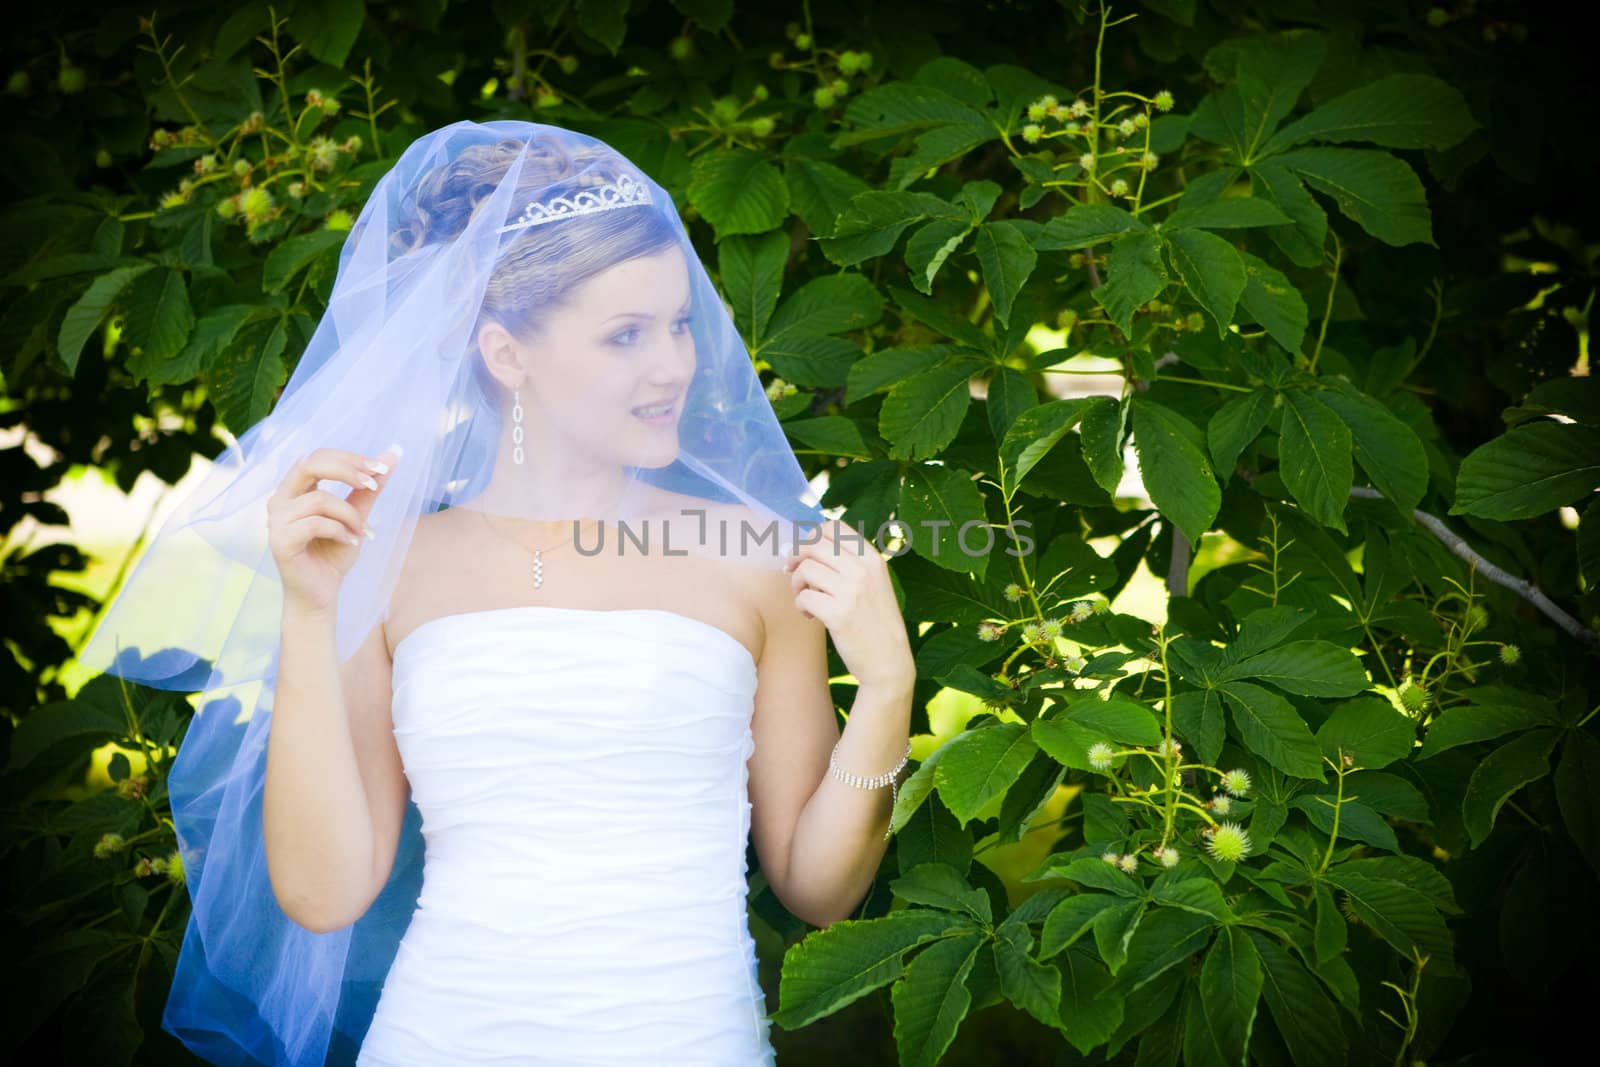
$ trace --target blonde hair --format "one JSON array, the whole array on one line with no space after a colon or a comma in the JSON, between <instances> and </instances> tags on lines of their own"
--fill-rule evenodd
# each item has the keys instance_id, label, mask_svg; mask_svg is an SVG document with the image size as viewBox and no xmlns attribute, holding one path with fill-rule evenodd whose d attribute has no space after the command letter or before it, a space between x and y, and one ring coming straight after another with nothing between
<instances>
[{"instance_id":1,"label":"blonde hair","mask_svg":"<svg viewBox=\"0 0 1600 1067\"><path fill-rule=\"evenodd\" d=\"M589 278L623 261L651 254L678 243L678 234L662 210L648 207L632 207L569 218L516 231L502 249L485 291L479 321L493 320L520 337L537 333L544 313L562 303L566 295ZM427 173L402 206L401 217L391 237L395 255L456 237L521 160L509 214L515 214L532 201L574 193L638 171L624 157L604 145L584 145L570 150L537 134L527 142L514 138L467 147L452 160Z\"/></svg>"}]
</instances>

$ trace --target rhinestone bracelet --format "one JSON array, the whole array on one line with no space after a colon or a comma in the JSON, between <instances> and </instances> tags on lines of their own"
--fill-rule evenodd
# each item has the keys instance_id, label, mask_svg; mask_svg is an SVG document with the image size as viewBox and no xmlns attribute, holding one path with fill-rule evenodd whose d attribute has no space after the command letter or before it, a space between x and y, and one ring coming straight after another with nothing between
<instances>
[{"instance_id":1,"label":"rhinestone bracelet","mask_svg":"<svg viewBox=\"0 0 1600 1067\"><path fill-rule=\"evenodd\" d=\"M846 783L859 788L880 788L885 785L891 785L891 815L897 798L898 778L899 773L907 764L911 750L911 745L908 739L905 751L899 762L892 770L873 777L863 777L845 771L839 767L836 759L838 745L841 741L836 743L830 757L829 771L833 776Z\"/></svg>"}]
</instances>

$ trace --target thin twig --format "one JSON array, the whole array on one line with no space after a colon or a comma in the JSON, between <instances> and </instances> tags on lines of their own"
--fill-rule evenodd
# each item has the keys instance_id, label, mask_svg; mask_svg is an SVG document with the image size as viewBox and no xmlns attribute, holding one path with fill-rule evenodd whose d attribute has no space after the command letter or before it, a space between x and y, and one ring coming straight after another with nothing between
<instances>
[{"instance_id":1,"label":"thin twig","mask_svg":"<svg viewBox=\"0 0 1600 1067\"><path fill-rule=\"evenodd\" d=\"M1477 552L1438 517L1420 509L1413 509L1415 520L1434 535L1454 554L1465 561L1488 580L1511 590L1532 604L1571 636L1591 646L1600 646L1600 635L1584 625L1557 605L1531 581L1515 576L1494 564ZM1365 499L1386 499L1382 493L1372 487L1351 487L1350 496Z\"/></svg>"}]
</instances>

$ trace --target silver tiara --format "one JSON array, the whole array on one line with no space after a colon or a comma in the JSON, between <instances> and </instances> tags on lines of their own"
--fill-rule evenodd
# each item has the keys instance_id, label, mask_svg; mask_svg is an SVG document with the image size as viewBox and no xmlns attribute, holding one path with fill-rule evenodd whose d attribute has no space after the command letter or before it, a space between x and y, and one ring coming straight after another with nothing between
<instances>
[{"instance_id":1,"label":"silver tiara","mask_svg":"<svg viewBox=\"0 0 1600 1067\"><path fill-rule=\"evenodd\" d=\"M582 190L570 196L558 196L528 204L516 220L497 229L496 233L554 222L571 217L638 205L649 205L652 201L647 185L625 174L615 180Z\"/></svg>"}]
</instances>

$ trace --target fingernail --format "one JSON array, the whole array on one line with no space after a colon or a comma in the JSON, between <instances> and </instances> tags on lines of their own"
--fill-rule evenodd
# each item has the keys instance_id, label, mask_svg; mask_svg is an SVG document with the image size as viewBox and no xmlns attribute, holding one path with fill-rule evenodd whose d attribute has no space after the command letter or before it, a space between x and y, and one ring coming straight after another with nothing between
<instances>
[{"instance_id":1,"label":"fingernail","mask_svg":"<svg viewBox=\"0 0 1600 1067\"><path fill-rule=\"evenodd\" d=\"M382 474L386 474L390 469L388 465L378 460L372 459L367 459L366 462L369 468L376 473Z\"/></svg>"},{"instance_id":2,"label":"fingernail","mask_svg":"<svg viewBox=\"0 0 1600 1067\"><path fill-rule=\"evenodd\" d=\"M365 525L363 529L363 533L368 540L375 540L375 533L370 525Z\"/></svg>"},{"instance_id":3,"label":"fingernail","mask_svg":"<svg viewBox=\"0 0 1600 1067\"><path fill-rule=\"evenodd\" d=\"M403 446L398 442L393 442L384 451L393 452L397 459L403 456Z\"/></svg>"},{"instance_id":4,"label":"fingernail","mask_svg":"<svg viewBox=\"0 0 1600 1067\"><path fill-rule=\"evenodd\" d=\"M347 533L341 535L341 539L350 546L358 546L360 542L355 536Z\"/></svg>"},{"instance_id":5,"label":"fingernail","mask_svg":"<svg viewBox=\"0 0 1600 1067\"><path fill-rule=\"evenodd\" d=\"M368 490L376 490L378 487L376 480L370 477L362 476L362 483ZM378 473L383 473L388 468L385 468ZM375 470L379 465L374 464Z\"/></svg>"}]
</instances>

